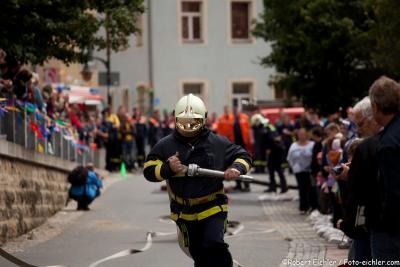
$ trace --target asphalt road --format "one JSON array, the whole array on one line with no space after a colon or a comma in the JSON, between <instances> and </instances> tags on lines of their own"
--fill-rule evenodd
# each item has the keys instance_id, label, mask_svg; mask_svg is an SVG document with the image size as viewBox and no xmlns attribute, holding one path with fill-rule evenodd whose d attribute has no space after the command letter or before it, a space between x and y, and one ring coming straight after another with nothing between
<instances>
[{"instance_id":1,"label":"asphalt road","mask_svg":"<svg viewBox=\"0 0 400 267\"><path fill-rule=\"evenodd\" d=\"M59 264L74 267L87 267L101 259L123 250L141 248L145 245L146 233L150 231L164 232L170 234L154 238L151 248L147 251L102 263L99 267L158 267L162 266L181 267L193 266L192 261L179 248L176 237L176 228L173 222L161 218L167 215L169 208L167 195L159 190L161 184L149 183L140 175L134 175L114 183L91 207L91 211L87 212L55 238L41 244L26 249L22 252L15 255L32 264L43 266ZM231 202L229 216L229 220L240 221L244 227L242 231L226 238L234 258L245 267L277 267L288 252L288 244L274 228L274 224L265 214L260 203L257 198L265 188L253 185L251 193L230 193ZM0 267L16 266L0 258Z\"/></svg>"}]
</instances>

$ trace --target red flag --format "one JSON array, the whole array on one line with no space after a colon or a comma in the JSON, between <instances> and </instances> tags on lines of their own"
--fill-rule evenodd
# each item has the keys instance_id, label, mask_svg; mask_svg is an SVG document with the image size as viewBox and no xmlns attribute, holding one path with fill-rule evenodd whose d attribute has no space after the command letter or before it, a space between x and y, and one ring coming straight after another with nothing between
<instances>
[{"instance_id":1,"label":"red flag","mask_svg":"<svg viewBox=\"0 0 400 267\"><path fill-rule=\"evenodd\" d=\"M40 131L38 126L32 121L30 122L30 126L33 132L35 132L37 137L43 140L44 140L44 138L41 132Z\"/></svg>"}]
</instances>

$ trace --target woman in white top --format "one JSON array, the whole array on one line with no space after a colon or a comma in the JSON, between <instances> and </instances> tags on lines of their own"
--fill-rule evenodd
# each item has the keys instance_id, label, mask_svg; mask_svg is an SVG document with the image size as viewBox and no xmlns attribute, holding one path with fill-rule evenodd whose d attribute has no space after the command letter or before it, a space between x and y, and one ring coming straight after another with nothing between
<instances>
[{"instance_id":1,"label":"woman in white top","mask_svg":"<svg viewBox=\"0 0 400 267\"><path fill-rule=\"evenodd\" d=\"M309 140L308 135L305 129L301 128L297 132L298 141L292 144L289 149L287 160L291 167L295 175L299 189L300 205L299 210L300 208L301 213L306 213L310 208L310 200L309 198L311 190L311 178L310 173L311 169L312 153L314 142Z\"/></svg>"}]
</instances>

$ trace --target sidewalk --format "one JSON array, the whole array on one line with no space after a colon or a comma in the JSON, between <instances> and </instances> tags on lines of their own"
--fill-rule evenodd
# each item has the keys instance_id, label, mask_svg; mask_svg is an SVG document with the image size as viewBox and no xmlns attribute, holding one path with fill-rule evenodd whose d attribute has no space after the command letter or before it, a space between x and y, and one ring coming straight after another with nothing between
<instances>
[{"instance_id":1,"label":"sidewalk","mask_svg":"<svg viewBox=\"0 0 400 267\"><path fill-rule=\"evenodd\" d=\"M298 190L290 190L285 195L273 194L264 194L259 197L265 213L271 220L280 234L289 242L289 250L287 256L282 261L280 267L295 266L316 266L320 267L337 266L342 265L347 258L348 250L344 249L338 249L336 244L328 242L317 234L309 220L307 220L307 215L301 215L298 210ZM294 177L290 174L287 178L289 184L295 185Z\"/></svg>"}]
</instances>

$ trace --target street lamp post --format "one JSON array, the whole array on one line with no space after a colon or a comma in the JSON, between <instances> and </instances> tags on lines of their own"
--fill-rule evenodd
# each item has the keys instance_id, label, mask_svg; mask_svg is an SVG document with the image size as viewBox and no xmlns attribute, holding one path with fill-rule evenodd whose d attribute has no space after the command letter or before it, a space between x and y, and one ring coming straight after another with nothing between
<instances>
[{"instance_id":1,"label":"street lamp post","mask_svg":"<svg viewBox=\"0 0 400 267\"><path fill-rule=\"evenodd\" d=\"M111 56L107 55L107 59L105 59L98 57L94 56L90 56L90 60L97 60L103 63L106 69L106 73L107 99L107 104L110 106L112 103L112 99L110 91L111 84L111 80L110 57ZM81 72L82 76L86 76L83 78L86 80L90 80L91 78L92 72L89 67L87 63L85 63L85 64L82 71Z\"/></svg>"},{"instance_id":2,"label":"street lamp post","mask_svg":"<svg viewBox=\"0 0 400 267\"><path fill-rule=\"evenodd\" d=\"M110 62L111 54L111 46L110 33L108 29L106 29L106 41L107 45L106 56L106 61L105 66L106 64L106 71L107 78L106 76L107 82L107 101L109 107L112 103L112 100L110 91L111 81L111 66Z\"/></svg>"},{"instance_id":3,"label":"street lamp post","mask_svg":"<svg viewBox=\"0 0 400 267\"><path fill-rule=\"evenodd\" d=\"M103 63L106 69L106 76L107 96L107 103L109 107L112 103L112 98L110 90L111 84L111 41L109 32L107 30L106 37L106 41L107 45L106 50L106 59L105 59L95 56L92 55L92 50L88 50L88 59L89 61L93 60L97 60ZM87 62L86 62L82 71L82 75L88 75L87 77L91 76L91 72Z\"/></svg>"}]
</instances>

